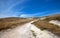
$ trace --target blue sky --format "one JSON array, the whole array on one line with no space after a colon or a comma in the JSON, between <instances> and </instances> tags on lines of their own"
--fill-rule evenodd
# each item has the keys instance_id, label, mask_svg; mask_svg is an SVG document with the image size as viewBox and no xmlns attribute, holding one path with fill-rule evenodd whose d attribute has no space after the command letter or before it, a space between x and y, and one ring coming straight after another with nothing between
<instances>
[{"instance_id":1,"label":"blue sky","mask_svg":"<svg viewBox=\"0 0 60 38\"><path fill-rule=\"evenodd\" d=\"M36 17L39 16L37 17L44 16L45 16L53 14L60 14L60 0L0 0L0 18L11 17Z\"/></svg>"}]
</instances>

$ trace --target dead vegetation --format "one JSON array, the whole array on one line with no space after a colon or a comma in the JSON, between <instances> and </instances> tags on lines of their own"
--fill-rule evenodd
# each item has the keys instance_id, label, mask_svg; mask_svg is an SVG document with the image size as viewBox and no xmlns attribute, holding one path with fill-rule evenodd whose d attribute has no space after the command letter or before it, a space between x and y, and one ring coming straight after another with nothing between
<instances>
[{"instance_id":1,"label":"dead vegetation","mask_svg":"<svg viewBox=\"0 0 60 38\"><path fill-rule=\"evenodd\" d=\"M13 28L17 26L21 26L23 24L31 21L33 19L21 18L15 17L12 17L8 18L1 18L0 21L0 30L4 30L9 28Z\"/></svg>"},{"instance_id":2,"label":"dead vegetation","mask_svg":"<svg viewBox=\"0 0 60 38\"><path fill-rule=\"evenodd\" d=\"M59 36L60 36L60 27L57 25L55 25L48 22L51 20L60 20L60 15L55 15L51 16L45 17L47 18L43 20L39 20L31 24L37 25L36 26L42 30L47 30Z\"/></svg>"},{"instance_id":3,"label":"dead vegetation","mask_svg":"<svg viewBox=\"0 0 60 38\"><path fill-rule=\"evenodd\" d=\"M60 21L60 14L54 14L56 15L47 16L45 20L45 21L56 20Z\"/></svg>"}]
</instances>

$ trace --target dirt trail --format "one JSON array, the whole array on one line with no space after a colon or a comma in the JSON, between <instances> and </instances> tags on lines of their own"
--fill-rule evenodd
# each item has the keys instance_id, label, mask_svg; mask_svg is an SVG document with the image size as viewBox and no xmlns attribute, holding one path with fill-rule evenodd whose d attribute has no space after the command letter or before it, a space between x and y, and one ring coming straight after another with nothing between
<instances>
[{"instance_id":1,"label":"dirt trail","mask_svg":"<svg viewBox=\"0 0 60 38\"><path fill-rule=\"evenodd\" d=\"M21 26L19 26L13 29L9 29L4 32L0 32L0 38L58 38L58 37L51 33L45 30L43 31L37 28L35 25L31 24L31 23L35 21L31 21L31 22L25 24ZM33 31L33 32L32 33L32 31ZM35 35L37 36L34 36Z\"/></svg>"}]
</instances>

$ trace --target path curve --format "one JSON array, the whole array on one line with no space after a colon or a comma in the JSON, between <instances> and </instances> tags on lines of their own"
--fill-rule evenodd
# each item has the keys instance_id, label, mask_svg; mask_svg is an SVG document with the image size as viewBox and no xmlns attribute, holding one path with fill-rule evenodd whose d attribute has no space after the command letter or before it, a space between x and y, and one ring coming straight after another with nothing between
<instances>
[{"instance_id":1,"label":"path curve","mask_svg":"<svg viewBox=\"0 0 60 38\"><path fill-rule=\"evenodd\" d=\"M36 27L36 26L30 23L34 22L36 21L32 21L30 22L25 24L21 26L19 26L13 29L9 29L4 32L0 32L0 38L60 38L55 35L45 30L43 31ZM36 35L35 37L33 34L33 33ZM32 31L33 31L33 32L32 33Z\"/></svg>"}]
</instances>

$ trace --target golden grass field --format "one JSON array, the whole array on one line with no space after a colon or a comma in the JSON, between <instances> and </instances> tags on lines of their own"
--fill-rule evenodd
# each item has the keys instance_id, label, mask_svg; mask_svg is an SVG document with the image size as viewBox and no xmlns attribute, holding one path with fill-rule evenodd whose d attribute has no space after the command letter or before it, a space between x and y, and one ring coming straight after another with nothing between
<instances>
[{"instance_id":1,"label":"golden grass field","mask_svg":"<svg viewBox=\"0 0 60 38\"><path fill-rule=\"evenodd\" d=\"M4 30L9 28L13 28L17 26L21 25L28 22L32 21L32 19L22 18L15 17L12 17L8 18L1 18L0 21L0 30Z\"/></svg>"}]
</instances>

